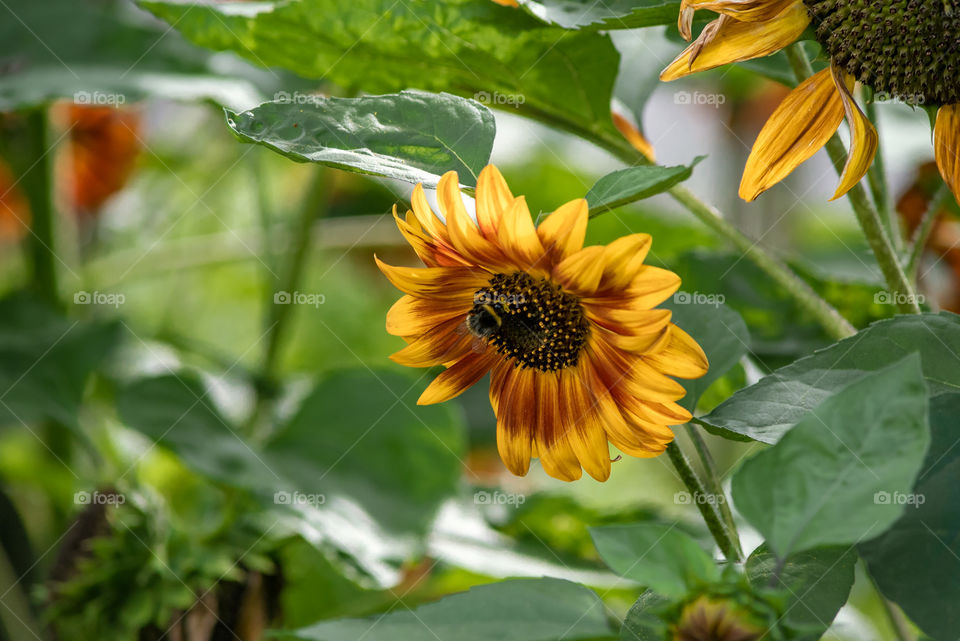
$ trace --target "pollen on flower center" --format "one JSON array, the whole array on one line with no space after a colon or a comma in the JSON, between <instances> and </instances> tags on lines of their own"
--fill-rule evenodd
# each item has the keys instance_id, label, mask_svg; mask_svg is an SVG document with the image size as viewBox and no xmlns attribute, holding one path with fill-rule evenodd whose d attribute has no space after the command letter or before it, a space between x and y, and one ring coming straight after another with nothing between
<instances>
[{"instance_id":1,"label":"pollen on flower center","mask_svg":"<svg viewBox=\"0 0 960 641\"><path fill-rule=\"evenodd\" d=\"M833 63L873 89L910 104L944 105L960 102L960 6L954 6L955 0L803 0L816 30L817 38L830 55Z\"/></svg>"},{"instance_id":2,"label":"pollen on flower center","mask_svg":"<svg viewBox=\"0 0 960 641\"><path fill-rule=\"evenodd\" d=\"M488 285L476 291L474 298L474 306L467 316L467 325L472 333L484 339L500 353L513 359L521 367L531 367L541 371L556 371L576 364L588 335L588 324L578 298L563 291L560 286L542 278L536 278L521 271L510 274L495 274Z\"/></svg>"}]
</instances>

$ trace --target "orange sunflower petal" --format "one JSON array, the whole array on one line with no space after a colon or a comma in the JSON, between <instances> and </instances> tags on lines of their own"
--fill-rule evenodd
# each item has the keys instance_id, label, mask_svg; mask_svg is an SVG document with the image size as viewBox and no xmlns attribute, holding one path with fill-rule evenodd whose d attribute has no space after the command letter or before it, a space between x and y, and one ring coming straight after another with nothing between
<instances>
[{"instance_id":1,"label":"orange sunflower petal","mask_svg":"<svg viewBox=\"0 0 960 641\"><path fill-rule=\"evenodd\" d=\"M960 203L960 104L941 106L938 111L934 131L934 144L936 161L942 177L954 195L955 199Z\"/></svg>"},{"instance_id":2,"label":"orange sunflower petal","mask_svg":"<svg viewBox=\"0 0 960 641\"><path fill-rule=\"evenodd\" d=\"M854 85L854 78L831 64L832 78L843 102L845 116L850 128L851 142L849 153L837 188L831 200L842 197L860 181L867 172L874 159L879 143L877 131L857 104L851 92Z\"/></svg>"},{"instance_id":3,"label":"orange sunflower petal","mask_svg":"<svg viewBox=\"0 0 960 641\"><path fill-rule=\"evenodd\" d=\"M588 207L586 199L577 199L560 206L537 226L536 231L545 250L550 253L554 262L558 263L568 256L582 249L586 232L588 217Z\"/></svg>"},{"instance_id":4,"label":"orange sunflower petal","mask_svg":"<svg viewBox=\"0 0 960 641\"><path fill-rule=\"evenodd\" d=\"M675 325L670 326L670 339L661 351L644 354L644 361L652 365L660 372L668 375L686 379L692 379L702 377L708 371L709 365L707 357L698 343L687 333Z\"/></svg>"},{"instance_id":5,"label":"orange sunflower petal","mask_svg":"<svg viewBox=\"0 0 960 641\"><path fill-rule=\"evenodd\" d=\"M572 449L584 470L595 479L602 482L609 479L611 465L606 435L601 423L592 397L589 393L589 382L583 379L582 368L568 368L561 371L560 382L560 401L565 433Z\"/></svg>"},{"instance_id":6,"label":"orange sunflower petal","mask_svg":"<svg viewBox=\"0 0 960 641\"><path fill-rule=\"evenodd\" d=\"M556 266L553 271L555 277L565 287L573 293L581 295L589 295L595 293L599 285L604 272L604 263L602 259L604 248L600 246L589 246L569 256Z\"/></svg>"},{"instance_id":7,"label":"orange sunflower petal","mask_svg":"<svg viewBox=\"0 0 960 641\"><path fill-rule=\"evenodd\" d=\"M694 73L711 69L724 65L770 55L797 40L809 24L810 20L802 1L789 4L783 11L772 19L760 22L742 22L723 15L708 25L697 39L661 72L660 80L671 81Z\"/></svg>"},{"instance_id":8,"label":"orange sunflower petal","mask_svg":"<svg viewBox=\"0 0 960 641\"><path fill-rule=\"evenodd\" d=\"M489 276L486 272L476 269L449 267L433 267L417 268L392 266L382 262L375 256L376 264L392 284L406 294L427 298L438 298L455 299L463 296L464 291L474 292L485 284Z\"/></svg>"},{"instance_id":9,"label":"orange sunflower petal","mask_svg":"<svg viewBox=\"0 0 960 641\"><path fill-rule=\"evenodd\" d=\"M483 235L489 240L494 241L498 240L498 230L502 214L512 203L514 198L502 175L494 165L488 165L481 172L478 178L476 190L476 209L478 225Z\"/></svg>"},{"instance_id":10,"label":"orange sunflower petal","mask_svg":"<svg viewBox=\"0 0 960 641\"><path fill-rule=\"evenodd\" d=\"M523 476L528 472L532 449L532 441L536 427L535 404L535 395L536 371L528 368L520 369L510 368L502 375L497 402L497 445L500 456L507 468L515 475Z\"/></svg>"},{"instance_id":11,"label":"orange sunflower petal","mask_svg":"<svg viewBox=\"0 0 960 641\"><path fill-rule=\"evenodd\" d=\"M538 235L524 197L520 196L516 198L504 212L500 221L500 242L506 254L521 266L526 267L534 267L543 261L546 253ZM543 264L541 268L548 269L549 265Z\"/></svg>"},{"instance_id":12,"label":"orange sunflower petal","mask_svg":"<svg viewBox=\"0 0 960 641\"><path fill-rule=\"evenodd\" d=\"M386 329L388 333L397 336L416 336L425 332L439 324L449 321L455 317L465 317L473 305L472 295L465 289L462 298L442 299L426 299L408 295L402 297L388 310L386 318Z\"/></svg>"},{"instance_id":13,"label":"orange sunflower petal","mask_svg":"<svg viewBox=\"0 0 960 641\"><path fill-rule=\"evenodd\" d=\"M446 221L446 226L451 242L460 254L468 258L475 264L500 265L505 262L503 252L495 245L483 236L465 208L459 188L457 172L451 171L444 174L438 183L437 192L437 199Z\"/></svg>"},{"instance_id":14,"label":"orange sunflower petal","mask_svg":"<svg viewBox=\"0 0 960 641\"><path fill-rule=\"evenodd\" d=\"M612 242L604 248L602 259L604 263L604 270L602 281L599 286L602 289L621 289L626 288L639 272L652 245L651 235L639 233L620 237Z\"/></svg>"},{"instance_id":15,"label":"orange sunflower petal","mask_svg":"<svg viewBox=\"0 0 960 641\"><path fill-rule=\"evenodd\" d=\"M442 402L456 397L483 378L500 359L495 351L489 350L482 353L471 353L465 356L452 365L434 379L428 386L417 401L418 405L427 405Z\"/></svg>"},{"instance_id":16,"label":"orange sunflower petal","mask_svg":"<svg viewBox=\"0 0 960 641\"><path fill-rule=\"evenodd\" d=\"M698 10L708 10L728 16L742 22L759 22L771 20L786 10L790 5L803 3L797 0L684 0L681 6L681 10L688 9L693 11Z\"/></svg>"},{"instance_id":17,"label":"orange sunflower petal","mask_svg":"<svg viewBox=\"0 0 960 641\"><path fill-rule=\"evenodd\" d=\"M414 339L404 348L390 356L391 360L399 364L411 367L427 367L452 362L467 354L471 350L472 338L468 333L460 331L461 320L457 318L436 326Z\"/></svg>"},{"instance_id":18,"label":"orange sunflower petal","mask_svg":"<svg viewBox=\"0 0 960 641\"><path fill-rule=\"evenodd\" d=\"M536 447L538 457L545 472L552 477L566 481L573 481L582 477L582 468L566 437L562 432L559 383L560 375L555 372L548 372L537 380Z\"/></svg>"},{"instance_id":19,"label":"orange sunflower petal","mask_svg":"<svg viewBox=\"0 0 960 641\"><path fill-rule=\"evenodd\" d=\"M790 174L796 167L816 153L834 135L844 116L844 107L841 95L833 83L830 69L824 69L804 81L787 96L767 121L754 144L745 168L739 191L740 197L747 201L752 201L760 194Z\"/></svg>"}]
</instances>

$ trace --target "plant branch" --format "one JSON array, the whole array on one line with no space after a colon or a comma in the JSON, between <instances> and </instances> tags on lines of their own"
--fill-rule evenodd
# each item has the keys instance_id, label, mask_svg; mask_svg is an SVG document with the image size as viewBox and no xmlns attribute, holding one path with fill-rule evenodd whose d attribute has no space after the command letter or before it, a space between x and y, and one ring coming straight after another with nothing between
<instances>
[{"instance_id":1,"label":"plant branch","mask_svg":"<svg viewBox=\"0 0 960 641\"><path fill-rule=\"evenodd\" d=\"M702 481L697 475L686 456L675 440L667 446L666 451L673 465L698 508L711 533L727 560L731 562L742 562L742 554L740 550L740 545L736 532L729 529L711 501L697 500L708 495Z\"/></svg>"},{"instance_id":2,"label":"plant branch","mask_svg":"<svg viewBox=\"0 0 960 641\"><path fill-rule=\"evenodd\" d=\"M716 506L728 530L734 534L735 539L739 545L739 537L731 509L722 485L713 457L699 428L689 422L686 426L686 431L694 446L703 467L706 478L706 482L712 495L717 499ZM737 550L742 557L742 548Z\"/></svg>"},{"instance_id":3,"label":"plant branch","mask_svg":"<svg viewBox=\"0 0 960 641\"><path fill-rule=\"evenodd\" d=\"M911 282L916 284L921 257L925 249L937 217L949 198L952 194L945 182L939 188L931 200L928 207L912 237L908 251L908 258L904 269Z\"/></svg>"},{"instance_id":4,"label":"plant branch","mask_svg":"<svg viewBox=\"0 0 960 641\"><path fill-rule=\"evenodd\" d=\"M889 202L889 192L886 179L884 158L882 145L878 143L876 154L867 174L868 182L873 202L881 216L888 234L891 238L895 251L900 252L903 248L903 233L895 210ZM865 106L867 118L874 123L878 123L877 111L875 102L869 102Z\"/></svg>"},{"instance_id":5,"label":"plant branch","mask_svg":"<svg viewBox=\"0 0 960 641\"><path fill-rule=\"evenodd\" d=\"M913 287L909 281L877 211L870 202L862 184L857 184L847 194L861 228L872 250L885 279L890 293L894 295L901 313L921 313ZM813 71L806 53L797 42L784 49L798 81L802 81L811 76ZM847 154L841 139L835 134L826 144L827 152L838 173L842 173Z\"/></svg>"}]
</instances>

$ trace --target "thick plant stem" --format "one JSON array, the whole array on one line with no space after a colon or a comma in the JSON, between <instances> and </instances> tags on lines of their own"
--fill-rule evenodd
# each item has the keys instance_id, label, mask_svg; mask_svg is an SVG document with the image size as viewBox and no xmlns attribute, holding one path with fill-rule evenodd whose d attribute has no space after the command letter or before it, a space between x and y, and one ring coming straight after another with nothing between
<instances>
[{"instance_id":1,"label":"thick plant stem","mask_svg":"<svg viewBox=\"0 0 960 641\"><path fill-rule=\"evenodd\" d=\"M896 212L889 202L889 191L885 175L883 147L879 144L874 159L867 176L872 199L876 208L880 214L895 250L899 253L903 248L903 235ZM865 106L867 118L874 123L878 122L876 103L870 102Z\"/></svg>"},{"instance_id":2,"label":"thick plant stem","mask_svg":"<svg viewBox=\"0 0 960 641\"><path fill-rule=\"evenodd\" d=\"M667 447L666 451L673 465L698 508L716 542L728 561L733 562L739 562L743 560L739 542L736 532L729 529L711 501L700 500L709 496L702 482L695 472L686 456L674 440Z\"/></svg>"},{"instance_id":3,"label":"thick plant stem","mask_svg":"<svg viewBox=\"0 0 960 641\"><path fill-rule=\"evenodd\" d=\"M31 211L31 233L28 238L31 267L31 287L38 296L53 306L59 306L54 229L54 216L51 186L51 156L49 152L46 116L44 109L36 109L26 114L22 148L17 150L21 186L28 199Z\"/></svg>"},{"instance_id":4,"label":"thick plant stem","mask_svg":"<svg viewBox=\"0 0 960 641\"><path fill-rule=\"evenodd\" d=\"M669 192L673 198L719 235L732 243L747 257L782 287L789 292L803 309L812 315L830 336L838 340L854 334L856 330L844 317L786 265L723 219L718 211L701 201L685 187L679 185L672 188Z\"/></svg>"},{"instance_id":5,"label":"thick plant stem","mask_svg":"<svg viewBox=\"0 0 960 641\"><path fill-rule=\"evenodd\" d=\"M716 499L716 507L728 530L734 534L734 538L739 545L739 538L735 521L712 456L700 430L697 426L689 423L686 426L686 431L698 454L706 477L706 483L710 492ZM742 548L737 550L742 557Z\"/></svg>"},{"instance_id":6,"label":"thick plant stem","mask_svg":"<svg viewBox=\"0 0 960 641\"><path fill-rule=\"evenodd\" d=\"M847 194L861 228L872 250L886 282L890 293L894 298L900 311L906 313L921 313L913 287L909 281L878 213L871 203L862 184L857 184ZM784 49L798 81L802 81L814 73L804 50L796 43ZM826 144L827 152L838 173L842 173L847 155L842 142L836 134Z\"/></svg>"}]
</instances>

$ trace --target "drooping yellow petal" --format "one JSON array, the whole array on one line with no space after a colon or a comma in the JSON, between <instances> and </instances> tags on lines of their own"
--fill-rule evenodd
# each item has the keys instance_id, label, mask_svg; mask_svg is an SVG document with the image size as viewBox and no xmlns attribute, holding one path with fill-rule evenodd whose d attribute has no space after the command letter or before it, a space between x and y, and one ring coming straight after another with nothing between
<instances>
[{"instance_id":1,"label":"drooping yellow petal","mask_svg":"<svg viewBox=\"0 0 960 641\"><path fill-rule=\"evenodd\" d=\"M787 96L767 121L754 144L745 168L739 191L740 197L747 201L752 201L760 194L790 174L796 167L816 153L834 135L844 116L844 107L840 93L834 85L830 69L824 69L804 81Z\"/></svg>"},{"instance_id":2,"label":"drooping yellow petal","mask_svg":"<svg viewBox=\"0 0 960 641\"><path fill-rule=\"evenodd\" d=\"M588 215L588 207L586 199L577 199L562 205L549 215L538 225L536 229L543 246L554 262L558 263L568 256L582 249L587 227Z\"/></svg>"},{"instance_id":3,"label":"drooping yellow petal","mask_svg":"<svg viewBox=\"0 0 960 641\"><path fill-rule=\"evenodd\" d=\"M690 74L715 68L723 65L770 55L796 41L809 24L809 17L802 2L789 4L779 15L769 20L760 22L742 22L723 15L708 25L697 39L661 72L660 79L664 81L674 80Z\"/></svg>"},{"instance_id":4,"label":"drooping yellow petal","mask_svg":"<svg viewBox=\"0 0 960 641\"><path fill-rule=\"evenodd\" d=\"M798 4L802 6L802 0L684 0L681 6L681 11L685 9L694 10L708 10L728 16L742 22L759 22L771 20L781 14L791 5Z\"/></svg>"},{"instance_id":5,"label":"drooping yellow petal","mask_svg":"<svg viewBox=\"0 0 960 641\"><path fill-rule=\"evenodd\" d=\"M862 179L872 163L878 147L878 135L875 128L858 106L852 94L854 78L831 64L832 78L843 102L846 120L850 128L851 142L849 153L836 191L831 200L842 197Z\"/></svg>"},{"instance_id":6,"label":"drooping yellow petal","mask_svg":"<svg viewBox=\"0 0 960 641\"><path fill-rule=\"evenodd\" d=\"M937 116L934 131L934 144L936 161L942 177L954 195L955 199L960 203L960 104L940 106Z\"/></svg>"}]
</instances>

